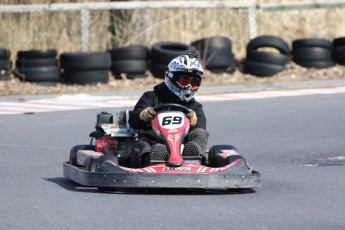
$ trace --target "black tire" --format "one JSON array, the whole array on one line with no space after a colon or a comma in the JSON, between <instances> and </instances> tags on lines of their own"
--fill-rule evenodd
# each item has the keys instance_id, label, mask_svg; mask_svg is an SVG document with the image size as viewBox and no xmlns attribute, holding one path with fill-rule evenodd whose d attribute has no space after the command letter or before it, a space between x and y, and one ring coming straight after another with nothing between
<instances>
[{"instance_id":1,"label":"black tire","mask_svg":"<svg viewBox=\"0 0 345 230\"><path fill-rule=\"evenodd\" d=\"M57 51L54 49L50 49L46 50L34 50L22 51L18 51L17 55L17 59L41 59L52 58L56 58L57 54Z\"/></svg>"},{"instance_id":2,"label":"black tire","mask_svg":"<svg viewBox=\"0 0 345 230\"><path fill-rule=\"evenodd\" d=\"M283 65L278 65L260 62L256 62L245 60L243 64L244 71L245 73L260 77L265 77L272 76L281 71L285 68L284 67Z\"/></svg>"},{"instance_id":3,"label":"black tire","mask_svg":"<svg viewBox=\"0 0 345 230\"><path fill-rule=\"evenodd\" d=\"M2 59L0 59L0 80L8 80L10 77L12 70L12 62L8 60Z\"/></svg>"},{"instance_id":4,"label":"black tire","mask_svg":"<svg viewBox=\"0 0 345 230\"><path fill-rule=\"evenodd\" d=\"M95 146L93 145L77 145L73 147L72 147L70 151L70 155L69 164L76 166L77 165L76 160L76 152L79 150L90 150L95 151Z\"/></svg>"},{"instance_id":5,"label":"black tire","mask_svg":"<svg viewBox=\"0 0 345 230\"><path fill-rule=\"evenodd\" d=\"M234 59L234 57L230 49L208 49L206 50L200 50L199 53L200 60L204 63L206 69L226 69L230 67L235 67L236 63Z\"/></svg>"},{"instance_id":6,"label":"black tire","mask_svg":"<svg viewBox=\"0 0 345 230\"><path fill-rule=\"evenodd\" d=\"M247 52L248 54L248 52L257 50L259 48L267 47L271 47L275 48L280 51L280 53L288 55L290 54L290 52L288 44L282 39L278 37L273 36L269 36L265 35L267 36L259 36L249 41L246 48Z\"/></svg>"},{"instance_id":7,"label":"black tire","mask_svg":"<svg viewBox=\"0 0 345 230\"><path fill-rule=\"evenodd\" d=\"M345 37L341 37L333 39L333 48L336 48L341 46L345 46Z\"/></svg>"},{"instance_id":8,"label":"black tire","mask_svg":"<svg viewBox=\"0 0 345 230\"><path fill-rule=\"evenodd\" d=\"M128 75L129 76L145 76L145 73L147 69L147 61L145 60L124 60L122 61L116 61L112 62L111 70L114 75L119 75L122 73L124 73Z\"/></svg>"},{"instance_id":9,"label":"black tire","mask_svg":"<svg viewBox=\"0 0 345 230\"><path fill-rule=\"evenodd\" d=\"M332 50L321 47L304 47L302 48L298 48L293 50L293 58L294 62L298 63L301 62L323 61L333 60L332 59Z\"/></svg>"},{"instance_id":10,"label":"black tire","mask_svg":"<svg viewBox=\"0 0 345 230\"><path fill-rule=\"evenodd\" d=\"M192 46L180 43L174 42L161 42L153 45L151 51L151 62L154 64L163 64L167 65L172 59L180 55L184 55L190 53L196 53L196 50L194 46Z\"/></svg>"},{"instance_id":11,"label":"black tire","mask_svg":"<svg viewBox=\"0 0 345 230\"><path fill-rule=\"evenodd\" d=\"M191 45L195 47L198 50L217 49L225 49L227 48L231 50L232 45L230 39L226 37L218 36L212 36L214 37L209 37L200 39L192 42Z\"/></svg>"},{"instance_id":12,"label":"black tire","mask_svg":"<svg viewBox=\"0 0 345 230\"><path fill-rule=\"evenodd\" d=\"M333 45L331 41L324 39L297 39L292 41L292 50L293 50L297 48L314 47L321 47L332 50L331 49L333 48Z\"/></svg>"},{"instance_id":13,"label":"black tire","mask_svg":"<svg viewBox=\"0 0 345 230\"><path fill-rule=\"evenodd\" d=\"M108 70L65 70L62 75L62 79L63 79L65 83L74 84L78 84L83 85L90 84L107 83L109 78L108 74Z\"/></svg>"},{"instance_id":14,"label":"black tire","mask_svg":"<svg viewBox=\"0 0 345 230\"><path fill-rule=\"evenodd\" d=\"M10 50L6 49L0 48L0 59L3 60L9 60L11 56L11 54Z\"/></svg>"},{"instance_id":15,"label":"black tire","mask_svg":"<svg viewBox=\"0 0 345 230\"><path fill-rule=\"evenodd\" d=\"M217 156L220 152L220 150L235 150L237 151L236 147L235 147L231 145L214 145L209 149L208 158L208 159L213 167L221 167L218 164L217 160Z\"/></svg>"},{"instance_id":16,"label":"black tire","mask_svg":"<svg viewBox=\"0 0 345 230\"><path fill-rule=\"evenodd\" d=\"M106 52L76 52L72 53L68 52L70 53L62 53L60 56L60 62L61 68L65 69L74 70L101 70L110 69L111 65L111 57L110 53Z\"/></svg>"},{"instance_id":17,"label":"black tire","mask_svg":"<svg viewBox=\"0 0 345 230\"><path fill-rule=\"evenodd\" d=\"M140 73L127 73L125 74L125 78L120 74L115 74L113 73L114 78L118 80L126 79L131 80L139 78L143 78L148 77L145 74L144 72L144 74Z\"/></svg>"},{"instance_id":18,"label":"black tire","mask_svg":"<svg viewBox=\"0 0 345 230\"><path fill-rule=\"evenodd\" d=\"M25 77L24 81L33 82L56 82L60 81L60 73L59 68L55 66L50 66L52 67L39 67L21 68L17 68L18 72L24 75L25 75Z\"/></svg>"},{"instance_id":19,"label":"black tire","mask_svg":"<svg viewBox=\"0 0 345 230\"><path fill-rule=\"evenodd\" d=\"M345 65L345 46L338 46L340 47L335 47L334 50L333 54L335 62L342 65Z\"/></svg>"},{"instance_id":20,"label":"black tire","mask_svg":"<svg viewBox=\"0 0 345 230\"><path fill-rule=\"evenodd\" d=\"M131 60L147 60L149 57L149 51L147 47L146 46L138 45L132 45L134 46L121 47L110 49L108 51L111 55L112 62L116 61Z\"/></svg>"},{"instance_id":21,"label":"black tire","mask_svg":"<svg viewBox=\"0 0 345 230\"><path fill-rule=\"evenodd\" d=\"M161 64L151 63L151 67L150 70L153 76L156 78L164 79L165 77L165 73L167 66L166 64Z\"/></svg>"},{"instance_id":22,"label":"black tire","mask_svg":"<svg viewBox=\"0 0 345 230\"><path fill-rule=\"evenodd\" d=\"M272 64L285 65L289 62L290 58L290 55L279 53L273 53L260 51L252 50L247 52L247 55L246 59L250 61L257 62L262 62Z\"/></svg>"},{"instance_id":23,"label":"black tire","mask_svg":"<svg viewBox=\"0 0 345 230\"><path fill-rule=\"evenodd\" d=\"M326 68L333 67L335 64L336 63L332 60L325 60L321 61L307 61L295 63L303 67L308 68L317 68L321 69L322 68Z\"/></svg>"},{"instance_id":24,"label":"black tire","mask_svg":"<svg viewBox=\"0 0 345 230\"><path fill-rule=\"evenodd\" d=\"M10 70L12 66L12 65L11 61L2 59L0 59L0 69L3 70Z\"/></svg>"},{"instance_id":25,"label":"black tire","mask_svg":"<svg viewBox=\"0 0 345 230\"><path fill-rule=\"evenodd\" d=\"M58 63L56 59L54 58L49 58L45 59L17 59L16 62L16 66L17 68L24 67L43 67L54 66L58 66Z\"/></svg>"}]
</instances>

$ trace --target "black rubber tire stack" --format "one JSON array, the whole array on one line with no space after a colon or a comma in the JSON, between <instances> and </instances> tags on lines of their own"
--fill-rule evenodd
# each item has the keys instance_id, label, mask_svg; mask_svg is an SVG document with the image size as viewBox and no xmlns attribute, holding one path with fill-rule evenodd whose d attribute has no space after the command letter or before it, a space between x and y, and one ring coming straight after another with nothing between
<instances>
[{"instance_id":1,"label":"black rubber tire stack","mask_svg":"<svg viewBox=\"0 0 345 230\"><path fill-rule=\"evenodd\" d=\"M109 79L108 73L111 66L111 57L110 53L106 52L67 52L60 55L60 61L62 76L63 81L68 84L78 84L83 85L90 84L107 83Z\"/></svg>"},{"instance_id":2,"label":"black rubber tire stack","mask_svg":"<svg viewBox=\"0 0 345 230\"><path fill-rule=\"evenodd\" d=\"M10 76L12 68L12 63L10 60L11 53L8 49L0 48L0 80L8 80Z\"/></svg>"},{"instance_id":3,"label":"black rubber tire stack","mask_svg":"<svg viewBox=\"0 0 345 230\"><path fill-rule=\"evenodd\" d=\"M203 66L207 69L213 72L223 72L232 73L235 71L236 63L234 56L232 52L232 45L231 40L226 37L214 36L212 37L202 38L191 43L196 49L200 60Z\"/></svg>"},{"instance_id":4,"label":"black rubber tire stack","mask_svg":"<svg viewBox=\"0 0 345 230\"><path fill-rule=\"evenodd\" d=\"M129 79L141 78L145 77L146 70L148 69L149 50L146 46L138 45L134 45L132 46L120 47L107 50L111 55L111 71L115 78L116 79L122 79L121 74L125 74L126 78Z\"/></svg>"},{"instance_id":5,"label":"black rubber tire stack","mask_svg":"<svg viewBox=\"0 0 345 230\"><path fill-rule=\"evenodd\" d=\"M182 43L174 42L160 42L154 44L151 49L151 67L150 69L153 76L157 78L164 78L165 71L167 67L171 60L180 55L184 55L190 53L196 53L196 50L194 46L188 45Z\"/></svg>"},{"instance_id":6,"label":"black rubber tire stack","mask_svg":"<svg viewBox=\"0 0 345 230\"><path fill-rule=\"evenodd\" d=\"M279 72L283 70L290 59L290 52L288 44L280 38L275 36L266 36L260 36L253 39L247 44L246 51L246 58L243 63L243 70L245 73L260 77L272 76ZM260 48L274 48L279 52L273 52L261 51Z\"/></svg>"},{"instance_id":7,"label":"black rubber tire stack","mask_svg":"<svg viewBox=\"0 0 345 230\"><path fill-rule=\"evenodd\" d=\"M335 38L333 41L333 58L335 62L341 65L345 65L345 37L338 37L340 38Z\"/></svg>"},{"instance_id":8,"label":"black rubber tire stack","mask_svg":"<svg viewBox=\"0 0 345 230\"><path fill-rule=\"evenodd\" d=\"M53 86L57 84L60 80L60 75L57 58L56 60L57 52L55 49L51 49L47 50L38 50L18 51L15 66L16 64L16 76L20 76L21 80L38 84L49 86Z\"/></svg>"},{"instance_id":9,"label":"black rubber tire stack","mask_svg":"<svg viewBox=\"0 0 345 230\"><path fill-rule=\"evenodd\" d=\"M303 67L310 68L326 68L331 67L335 65L333 58L333 46L332 42L324 39L297 39L292 42L292 49L293 61L297 64Z\"/></svg>"}]
</instances>

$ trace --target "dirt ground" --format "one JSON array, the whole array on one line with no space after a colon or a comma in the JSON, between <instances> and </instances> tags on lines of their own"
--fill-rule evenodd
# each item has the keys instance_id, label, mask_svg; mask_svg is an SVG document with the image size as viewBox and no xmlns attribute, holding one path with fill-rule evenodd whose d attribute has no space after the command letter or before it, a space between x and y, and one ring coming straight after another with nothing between
<instances>
[{"instance_id":1,"label":"dirt ground","mask_svg":"<svg viewBox=\"0 0 345 230\"><path fill-rule=\"evenodd\" d=\"M0 80L0 96L21 95L61 94L80 93L112 92L116 95L116 92L136 89L141 91L151 89L154 85L163 81L163 79L155 78L148 72L146 77L133 79L134 80L125 79L115 80L109 71L109 80L108 84L87 85L68 85L59 83L55 86L45 86L21 81L12 75L9 80ZM337 65L333 67L324 69L304 68L299 66L292 62L287 65L285 70L271 77L257 77L252 75L244 74L238 69L231 73L213 73L207 70L202 85L235 85L239 84L244 85L285 82L308 81L338 79L345 79L345 66Z\"/></svg>"}]
</instances>

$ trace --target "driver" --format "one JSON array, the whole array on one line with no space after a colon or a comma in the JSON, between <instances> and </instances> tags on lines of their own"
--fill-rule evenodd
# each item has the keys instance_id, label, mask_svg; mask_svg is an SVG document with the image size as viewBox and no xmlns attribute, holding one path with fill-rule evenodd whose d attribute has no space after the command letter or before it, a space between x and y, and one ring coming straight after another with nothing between
<instances>
[{"instance_id":1,"label":"driver","mask_svg":"<svg viewBox=\"0 0 345 230\"><path fill-rule=\"evenodd\" d=\"M187 55L182 55L175 58L168 64L165 74L165 81L155 86L153 91L145 92L141 97L135 106L129 120L130 125L134 128L138 130L138 140L134 148L135 156L137 159L141 159L141 165L149 165L152 160L157 161L162 161L166 160L167 154L166 146L160 143L158 137L153 131L151 125L151 121L157 114L152 108L162 104L171 103L175 103L188 107L190 112L186 114L190 121L190 131L184 140L184 148L181 156L199 156L205 154L208 138L208 134L206 130L206 118L201 104L194 99L200 86L204 71L197 58L196 54L191 53Z\"/></svg>"}]
</instances>

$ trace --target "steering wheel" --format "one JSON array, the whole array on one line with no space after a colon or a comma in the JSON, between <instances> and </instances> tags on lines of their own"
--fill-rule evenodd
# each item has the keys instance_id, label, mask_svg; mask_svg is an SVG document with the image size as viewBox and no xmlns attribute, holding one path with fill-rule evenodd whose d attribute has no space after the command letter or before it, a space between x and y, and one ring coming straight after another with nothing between
<instances>
[{"instance_id":1,"label":"steering wheel","mask_svg":"<svg viewBox=\"0 0 345 230\"><path fill-rule=\"evenodd\" d=\"M174 108L181 109L183 113L185 113L186 114L190 112L189 108L188 108L185 106L175 103L165 103L167 104L163 104L156 106L153 108L155 112L158 112L164 109L169 108Z\"/></svg>"}]
</instances>

